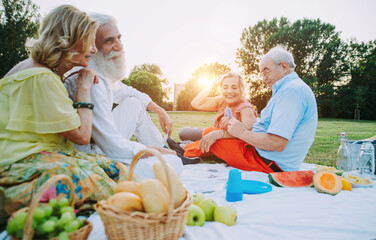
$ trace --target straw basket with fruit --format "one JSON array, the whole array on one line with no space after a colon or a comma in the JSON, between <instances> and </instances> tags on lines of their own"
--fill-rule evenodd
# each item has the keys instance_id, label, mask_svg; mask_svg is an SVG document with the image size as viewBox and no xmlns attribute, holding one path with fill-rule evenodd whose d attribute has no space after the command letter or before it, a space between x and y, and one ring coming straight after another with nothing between
<instances>
[{"instance_id":1,"label":"straw basket with fruit","mask_svg":"<svg viewBox=\"0 0 376 240\"><path fill-rule=\"evenodd\" d=\"M125 239L134 240L174 240L179 238L183 235L189 207L192 203L192 197L184 187L179 177L172 167L167 164L159 152L153 149L148 148L135 155L130 166L129 175L129 181L124 182L123 186L119 183L117 189L117 193L106 200L99 201L95 206L96 211L98 212L104 224L107 236L111 240ZM160 160L154 164L154 169L157 179L146 179L138 183L132 182L135 164L143 154L152 154ZM122 199L127 199L129 204L124 205ZM124 188L124 192L119 188ZM135 184L140 186L131 186Z\"/></svg>"},{"instance_id":2,"label":"straw basket with fruit","mask_svg":"<svg viewBox=\"0 0 376 240\"><path fill-rule=\"evenodd\" d=\"M55 175L43 184L34 197L29 207L23 208L12 214L8 222L7 231L12 240L17 240L21 239L25 240L38 239L51 239L55 240L59 239L82 240L86 240L88 237L92 229L92 225L89 221L77 219L74 213L74 186L70 178L65 175ZM58 183L60 181L65 181L71 193L69 199L64 197L59 200L51 199L49 203L41 206L40 200L45 192L54 184Z\"/></svg>"}]
</instances>

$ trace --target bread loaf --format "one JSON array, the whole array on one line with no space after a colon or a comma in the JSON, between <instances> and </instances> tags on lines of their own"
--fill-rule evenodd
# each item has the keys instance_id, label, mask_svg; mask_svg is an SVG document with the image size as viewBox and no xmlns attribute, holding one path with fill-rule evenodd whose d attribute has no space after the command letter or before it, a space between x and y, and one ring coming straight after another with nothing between
<instances>
[{"instance_id":1,"label":"bread loaf","mask_svg":"<svg viewBox=\"0 0 376 240\"><path fill-rule=\"evenodd\" d=\"M179 176L173 167L172 167L168 164L167 163L169 173L172 180L174 196L173 203L174 201L174 208L181 206L181 204L185 201L186 197L186 190ZM169 187L167 179L167 175L164 168L163 167L161 162L155 162L153 166L154 171L156 176L159 181L163 183L167 190Z\"/></svg>"},{"instance_id":2,"label":"bread loaf","mask_svg":"<svg viewBox=\"0 0 376 240\"><path fill-rule=\"evenodd\" d=\"M140 182L140 193L144 208L146 213L161 213L167 211L170 198L169 193L166 188L159 180L155 179L145 179Z\"/></svg>"}]
</instances>

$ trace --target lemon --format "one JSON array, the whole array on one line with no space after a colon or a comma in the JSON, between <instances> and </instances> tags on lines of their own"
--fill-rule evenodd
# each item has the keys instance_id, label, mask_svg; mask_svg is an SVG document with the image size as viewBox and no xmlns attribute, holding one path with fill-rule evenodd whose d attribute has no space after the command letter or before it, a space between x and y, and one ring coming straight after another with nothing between
<instances>
[{"instance_id":1,"label":"lemon","mask_svg":"<svg viewBox=\"0 0 376 240\"><path fill-rule=\"evenodd\" d=\"M341 177L342 183L342 190L346 190L350 191L352 190L352 186L350 182L345 178Z\"/></svg>"}]
</instances>

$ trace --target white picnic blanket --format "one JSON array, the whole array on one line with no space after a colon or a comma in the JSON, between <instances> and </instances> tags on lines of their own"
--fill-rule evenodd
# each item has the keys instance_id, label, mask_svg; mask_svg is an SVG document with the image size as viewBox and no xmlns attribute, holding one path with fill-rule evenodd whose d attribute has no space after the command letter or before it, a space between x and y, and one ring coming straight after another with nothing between
<instances>
[{"instance_id":1,"label":"white picnic blanket","mask_svg":"<svg viewBox=\"0 0 376 240\"><path fill-rule=\"evenodd\" d=\"M267 193L250 195L245 193L242 201L230 203L225 200L226 194L226 184L230 168L225 164L199 164L184 166L184 171L182 175L182 180L187 189L192 193L201 192L207 197L211 198L218 203L230 204L238 210L238 216L236 224L230 227L218 222L207 222L201 227L186 226L184 234L179 240L220 240L263 239L352 239L376 239L376 184L374 180L372 188L355 188L351 191L342 191L334 196L319 193L313 188L281 188L273 186L273 190ZM94 226L88 240L107 240L99 215L95 213L89 219ZM268 175L264 173L242 171L242 179L268 182ZM309 164L303 164L301 170L313 169L315 165Z\"/></svg>"}]
</instances>

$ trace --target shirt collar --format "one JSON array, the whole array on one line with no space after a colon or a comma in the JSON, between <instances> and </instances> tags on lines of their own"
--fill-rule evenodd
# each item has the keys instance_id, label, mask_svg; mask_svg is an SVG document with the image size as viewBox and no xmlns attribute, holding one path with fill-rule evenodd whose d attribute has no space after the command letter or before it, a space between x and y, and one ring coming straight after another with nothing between
<instances>
[{"instance_id":1,"label":"shirt collar","mask_svg":"<svg viewBox=\"0 0 376 240\"><path fill-rule=\"evenodd\" d=\"M289 74L279 80L273 84L272 89L272 95L273 95L285 84L293 80L294 79L298 78L298 76L296 72L293 72Z\"/></svg>"}]
</instances>

